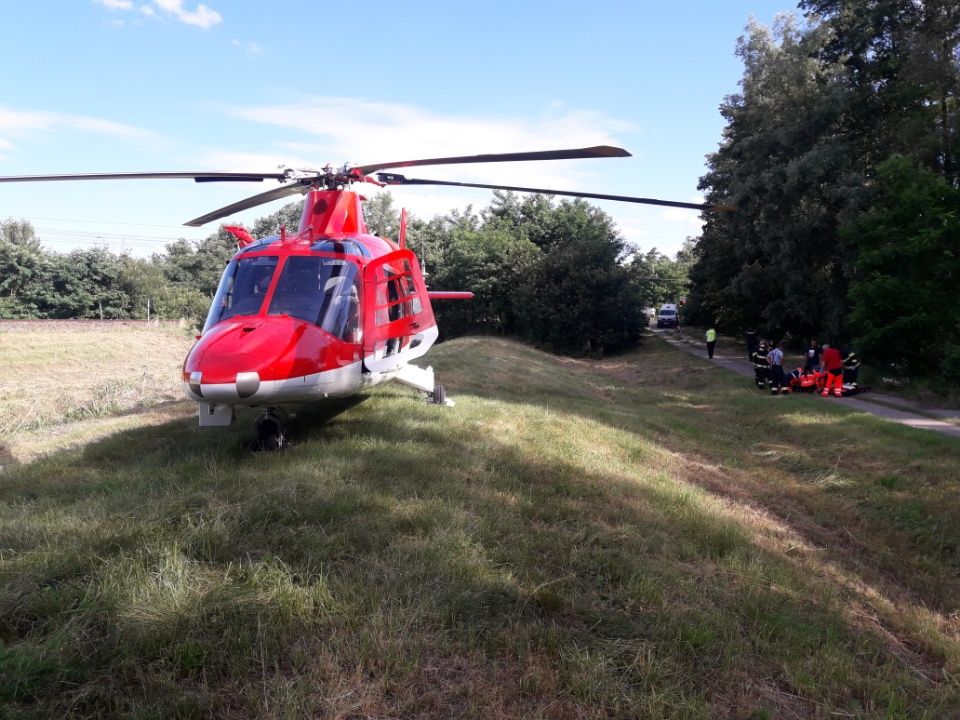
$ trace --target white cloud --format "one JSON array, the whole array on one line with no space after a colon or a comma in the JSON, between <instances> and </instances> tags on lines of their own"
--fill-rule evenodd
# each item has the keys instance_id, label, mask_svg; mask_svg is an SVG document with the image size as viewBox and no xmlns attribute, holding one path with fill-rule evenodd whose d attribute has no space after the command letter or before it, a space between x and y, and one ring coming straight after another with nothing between
<instances>
[{"instance_id":1,"label":"white cloud","mask_svg":"<svg viewBox=\"0 0 960 720\"><path fill-rule=\"evenodd\" d=\"M248 52L256 54L262 52L262 48L257 43L250 41L245 42L237 40L233 40L232 43L233 46L241 48Z\"/></svg>"},{"instance_id":2,"label":"white cloud","mask_svg":"<svg viewBox=\"0 0 960 720\"><path fill-rule=\"evenodd\" d=\"M154 0L155 4L162 10L169 14L173 15L182 22L189 25L194 25L203 29L207 29L221 22L223 17L217 12L203 4L198 5L196 11L192 12L188 11L183 8L183 0Z\"/></svg>"},{"instance_id":3,"label":"white cloud","mask_svg":"<svg viewBox=\"0 0 960 720\"><path fill-rule=\"evenodd\" d=\"M14 145L9 138L3 136L24 137L36 132L63 130L76 130L100 133L125 138L151 140L160 137L154 132L104 119L75 115L42 111L16 110L0 106L0 148L13 149Z\"/></svg>"},{"instance_id":4,"label":"white cloud","mask_svg":"<svg viewBox=\"0 0 960 720\"><path fill-rule=\"evenodd\" d=\"M233 116L275 129L273 136L286 139L264 147L263 152L243 153L215 150L195 155L198 166L233 171L269 171L281 164L293 168L319 168L326 165L389 163L412 159L560 149L619 144L615 135L636 130L630 123L600 113L552 108L540 117L473 116L442 114L417 107L344 98L314 97L295 104L253 107L229 106L224 109ZM423 167L395 170L412 177L452 181L576 191L616 193L616 187L609 187L611 165L629 173L629 159L520 162ZM368 198L389 190L400 205L424 220L472 204L475 212L490 205L491 191L483 189L412 186L379 189L371 184L353 187ZM249 211L252 218L263 214L263 208Z\"/></svg>"},{"instance_id":5,"label":"white cloud","mask_svg":"<svg viewBox=\"0 0 960 720\"><path fill-rule=\"evenodd\" d=\"M181 22L199 27L203 29L207 29L221 22L222 15L203 4L199 4L194 12L189 11L183 8L183 0L154 0L155 5L167 14L173 16ZM133 0L92 0L111 10L119 10L128 11L134 8ZM153 17L157 17L157 13L153 6L145 4L140 6L139 10L142 14ZM114 21L122 25L122 21Z\"/></svg>"},{"instance_id":6,"label":"white cloud","mask_svg":"<svg viewBox=\"0 0 960 720\"><path fill-rule=\"evenodd\" d=\"M584 147L607 144L617 145L614 134L634 130L630 123L595 112L552 110L547 116L537 119L490 116L480 117L445 115L407 105L371 102L347 98L317 97L296 104L258 107L227 107L228 112L243 119L303 133L314 138L279 144L280 152L270 156L269 168L281 162L292 167L318 167L328 162L339 165L346 161L352 164L388 163L409 159ZM459 165L454 172L443 166L430 168L428 178L464 181L569 190L573 189L590 190L590 182L601 169L591 161L552 161L540 163L498 163L490 165Z\"/></svg>"},{"instance_id":7,"label":"white cloud","mask_svg":"<svg viewBox=\"0 0 960 720\"><path fill-rule=\"evenodd\" d=\"M689 220L692 211L688 209L676 208L667 208L662 211L661 217L665 220L677 222ZM685 201L694 204L704 204L706 200L701 196L696 196Z\"/></svg>"},{"instance_id":8,"label":"white cloud","mask_svg":"<svg viewBox=\"0 0 960 720\"><path fill-rule=\"evenodd\" d=\"M661 212L661 218L665 221L673 223L684 223L687 227L687 232L691 235L699 235L702 231L705 222L697 211L688 209L672 208L667 208ZM686 201L691 203L702 204L706 201L702 196L698 196Z\"/></svg>"},{"instance_id":9,"label":"white cloud","mask_svg":"<svg viewBox=\"0 0 960 720\"><path fill-rule=\"evenodd\" d=\"M101 4L110 9L123 10L130 10L133 6L132 0L94 0L94 2Z\"/></svg>"}]
</instances>

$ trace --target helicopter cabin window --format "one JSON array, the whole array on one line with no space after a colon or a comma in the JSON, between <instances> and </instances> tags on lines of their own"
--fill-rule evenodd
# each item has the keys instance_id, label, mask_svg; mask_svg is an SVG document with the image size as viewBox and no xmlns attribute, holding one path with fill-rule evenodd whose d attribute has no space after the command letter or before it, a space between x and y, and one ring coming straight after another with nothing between
<instances>
[{"instance_id":1,"label":"helicopter cabin window","mask_svg":"<svg viewBox=\"0 0 960 720\"><path fill-rule=\"evenodd\" d=\"M238 256L257 252L261 252L274 242L279 239L279 236L270 236L268 237L260 238L251 244L244 247L237 253Z\"/></svg>"},{"instance_id":2,"label":"helicopter cabin window","mask_svg":"<svg viewBox=\"0 0 960 720\"><path fill-rule=\"evenodd\" d=\"M352 239L346 239L336 240L329 238L323 238L312 245L310 249L314 252L324 252L342 255L351 255L360 257L371 258L370 252L366 247Z\"/></svg>"},{"instance_id":3,"label":"helicopter cabin window","mask_svg":"<svg viewBox=\"0 0 960 720\"><path fill-rule=\"evenodd\" d=\"M242 257L230 261L225 270L204 326L204 331L215 324L232 317L254 315L259 313L272 281L279 259L275 256L259 256L257 257Z\"/></svg>"},{"instance_id":4,"label":"helicopter cabin window","mask_svg":"<svg viewBox=\"0 0 960 720\"><path fill-rule=\"evenodd\" d=\"M333 335L347 342L360 342L359 311L359 267L350 260L312 256L290 256L281 270L267 314L294 317L317 325Z\"/></svg>"},{"instance_id":5,"label":"helicopter cabin window","mask_svg":"<svg viewBox=\"0 0 960 720\"><path fill-rule=\"evenodd\" d=\"M375 321L378 327L422 311L422 302L417 294L409 261L403 259L391 267L386 265L382 269L382 275L377 279Z\"/></svg>"}]
</instances>

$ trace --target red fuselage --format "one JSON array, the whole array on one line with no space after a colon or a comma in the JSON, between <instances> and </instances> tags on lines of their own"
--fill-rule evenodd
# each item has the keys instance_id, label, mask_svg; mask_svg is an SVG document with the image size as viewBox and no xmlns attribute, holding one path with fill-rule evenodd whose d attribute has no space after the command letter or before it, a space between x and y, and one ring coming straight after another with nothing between
<instances>
[{"instance_id":1,"label":"red fuselage","mask_svg":"<svg viewBox=\"0 0 960 720\"><path fill-rule=\"evenodd\" d=\"M298 233L250 241L249 235L226 268L203 331L183 364L182 378L186 393L196 401L213 405L271 405L352 394L362 387L390 378L411 359L425 353L437 338L436 324L415 256L388 240L367 233L360 209L360 196L348 191L330 190L309 192Z\"/></svg>"}]
</instances>

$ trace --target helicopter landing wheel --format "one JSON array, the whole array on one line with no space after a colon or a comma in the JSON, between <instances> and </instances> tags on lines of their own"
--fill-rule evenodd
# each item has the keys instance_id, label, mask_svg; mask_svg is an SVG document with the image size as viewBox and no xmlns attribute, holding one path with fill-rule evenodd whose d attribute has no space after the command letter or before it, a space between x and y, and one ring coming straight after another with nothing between
<instances>
[{"instance_id":1,"label":"helicopter landing wheel","mask_svg":"<svg viewBox=\"0 0 960 720\"><path fill-rule=\"evenodd\" d=\"M285 433L287 422L286 414L276 408L271 408L264 411L257 419L255 423L256 433L256 439L254 445L254 450L273 452L281 451L285 445Z\"/></svg>"},{"instance_id":2,"label":"helicopter landing wheel","mask_svg":"<svg viewBox=\"0 0 960 720\"><path fill-rule=\"evenodd\" d=\"M445 389L443 385L437 385L434 389L433 393L430 394L429 399L432 404L444 405L446 401L445 394Z\"/></svg>"}]
</instances>

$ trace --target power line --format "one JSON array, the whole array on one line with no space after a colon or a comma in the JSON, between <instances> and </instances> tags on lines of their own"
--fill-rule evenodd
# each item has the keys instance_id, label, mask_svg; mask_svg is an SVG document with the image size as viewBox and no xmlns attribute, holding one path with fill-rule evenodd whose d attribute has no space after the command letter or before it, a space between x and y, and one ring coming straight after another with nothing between
<instances>
[{"instance_id":1,"label":"power line","mask_svg":"<svg viewBox=\"0 0 960 720\"><path fill-rule=\"evenodd\" d=\"M32 217L21 217L0 212L0 218L5 218L25 220L31 224L39 240L44 244L80 246L102 246L110 249L119 248L121 252L127 249L144 249L153 250L162 249L180 239L199 241L209 236L211 231L199 232L195 229L177 225L173 226L158 224L121 222L100 220L85 220L61 218ZM40 227L37 223L68 223L80 225L107 226L119 226L135 228L147 228L166 229L172 232L168 235L148 234L142 231L133 233L72 230L55 227Z\"/></svg>"},{"instance_id":2,"label":"power line","mask_svg":"<svg viewBox=\"0 0 960 720\"><path fill-rule=\"evenodd\" d=\"M110 244L119 242L133 245L150 246L175 242L177 238L158 236L106 233L99 233L80 231L63 230L52 228L34 227L37 236L44 242L65 243Z\"/></svg>"},{"instance_id":3,"label":"power line","mask_svg":"<svg viewBox=\"0 0 960 720\"><path fill-rule=\"evenodd\" d=\"M104 225L119 225L141 227L146 227L165 228L180 231L196 231L196 229L180 225L170 225L139 223L134 223L114 221L73 219L63 218L45 218L39 217L27 218L0 211L0 217L6 217L26 220L32 223L35 221L50 222L58 222L81 223Z\"/></svg>"}]
</instances>

